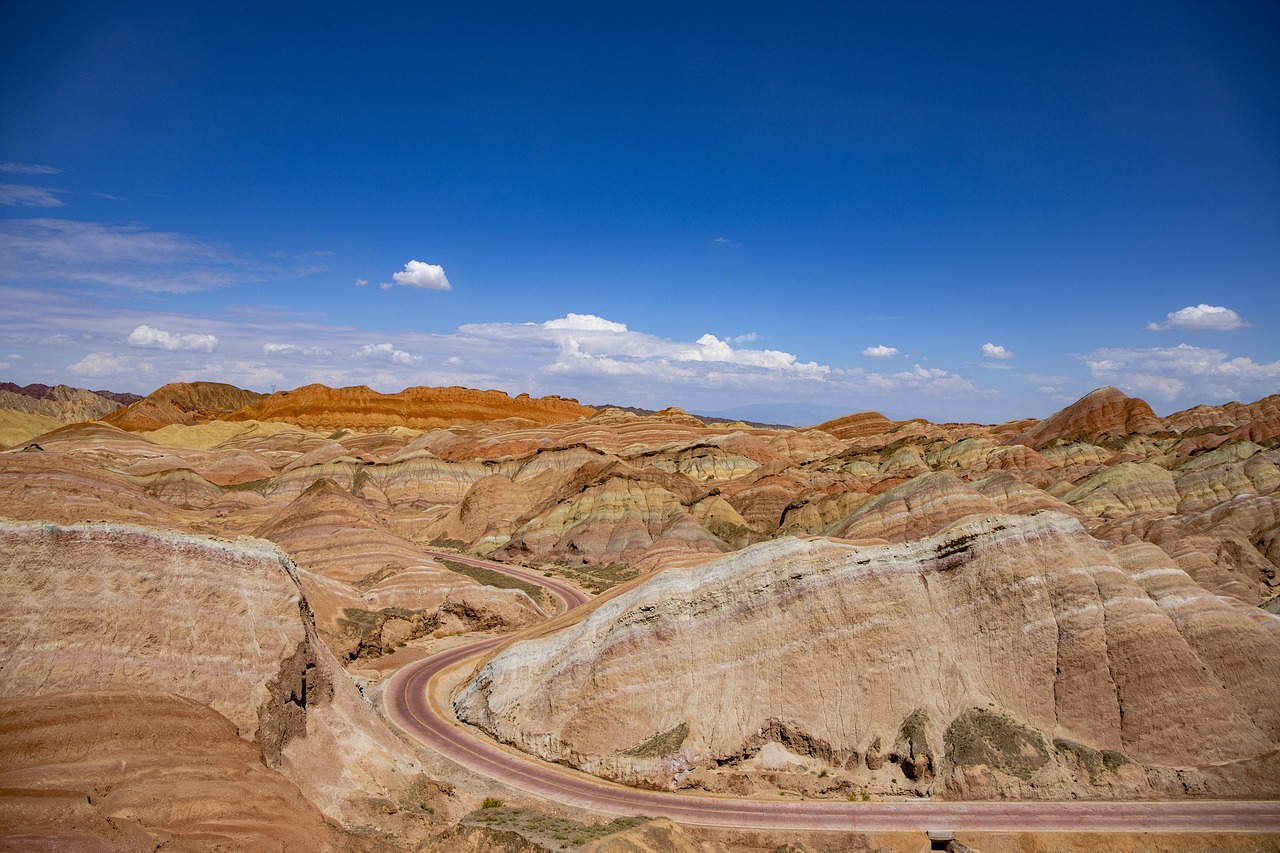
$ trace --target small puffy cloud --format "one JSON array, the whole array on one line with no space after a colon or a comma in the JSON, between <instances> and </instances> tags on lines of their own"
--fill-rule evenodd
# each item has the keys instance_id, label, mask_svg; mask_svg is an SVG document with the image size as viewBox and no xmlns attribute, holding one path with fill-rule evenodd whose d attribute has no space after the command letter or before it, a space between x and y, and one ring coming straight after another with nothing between
<instances>
[{"instance_id":1,"label":"small puffy cloud","mask_svg":"<svg viewBox=\"0 0 1280 853\"><path fill-rule=\"evenodd\" d=\"M862 351L862 356L869 358L890 358L896 356L899 352L898 348L884 345L869 346Z\"/></svg>"},{"instance_id":2,"label":"small puffy cloud","mask_svg":"<svg viewBox=\"0 0 1280 853\"><path fill-rule=\"evenodd\" d=\"M0 205L50 208L60 207L65 204L49 190L38 187L24 185L0 184Z\"/></svg>"},{"instance_id":3,"label":"small puffy cloud","mask_svg":"<svg viewBox=\"0 0 1280 853\"><path fill-rule=\"evenodd\" d=\"M982 345L981 352L982 357L988 359L1013 359L1014 353L1003 346L987 342Z\"/></svg>"},{"instance_id":4,"label":"small puffy cloud","mask_svg":"<svg viewBox=\"0 0 1280 853\"><path fill-rule=\"evenodd\" d=\"M1148 323L1146 329L1156 331L1173 329L1186 330L1229 331L1249 326L1234 310L1221 306L1214 306L1203 303L1197 306L1190 306L1168 314L1164 321Z\"/></svg>"},{"instance_id":5,"label":"small puffy cloud","mask_svg":"<svg viewBox=\"0 0 1280 853\"><path fill-rule=\"evenodd\" d=\"M444 360L444 363L453 366L458 366L462 364L462 359L456 356L450 356Z\"/></svg>"},{"instance_id":6,"label":"small puffy cloud","mask_svg":"<svg viewBox=\"0 0 1280 853\"><path fill-rule=\"evenodd\" d=\"M360 287L366 286L369 282L368 283L368 279L362 278L355 278L355 286Z\"/></svg>"},{"instance_id":7,"label":"small puffy cloud","mask_svg":"<svg viewBox=\"0 0 1280 853\"><path fill-rule=\"evenodd\" d=\"M136 327L126 339L126 343L135 347L160 349L170 351L213 352L218 344L218 338L210 334L176 334L149 326L144 324Z\"/></svg>"},{"instance_id":8,"label":"small puffy cloud","mask_svg":"<svg viewBox=\"0 0 1280 853\"><path fill-rule=\"evenodd\" d=\"M413 363L414 359L409 353L395 348L390 342L378 344L368 344L361 347L355 354L361 358L388 361L395 364L407 365Z\"/></svg>"},{"instance_id":9,"label":"small puffy cloud","mask_svg":"<svg viewBox=\"0 0 1280 853\"><path fill-rule=\"evenodd\" d=\"M442 266L423 262L416 260L410 260L405 266L403 271L393 274L392 278L396 284L423 289L445 291L451 290L451 286L446 276Z\"/></svg>"},{"instance_id":10,"label":"small puffy cloud","mask_svg":"<svg viewBox=\"0 0 1280 853\"><path fill-rule=\"evenodd\" d=\"M151 372L151 365L145 362L137 363L126 357L118 356L108 352L95 352L87 355L79 361L66 367L69 373L83 377L105 377L138 372L147 373Z\"/></svg>"},{"instance_id":11,"label":"small puffy cloud","mask_svg":"<svg viewBox=\"0 0 1280 853\"><path fill-rule=\"evenodd\" d=\"M564 318L548 321L542 324L545 329L584 331L599 331L625 333L629 330L625 324L610 321L595 315L585 314L568 313Z\"/></svg>"},{"instance_id":12,"label":"small puffy cloud","mask_svg":"<svg viewBox=\"0 0 1280 853\"><path fill-rule=\"evenodd\" d=\"M61 170L47 165L31 164L26 164L9 161L0 162L0 172L23 174L56 174L61 172Z\"/></svg>"}]
</instances>

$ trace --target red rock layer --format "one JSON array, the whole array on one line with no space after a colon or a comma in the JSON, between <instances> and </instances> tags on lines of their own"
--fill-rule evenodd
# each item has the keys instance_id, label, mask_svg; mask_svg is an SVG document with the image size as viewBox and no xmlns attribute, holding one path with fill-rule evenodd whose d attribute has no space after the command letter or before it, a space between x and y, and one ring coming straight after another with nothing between
<instances>
[{"instance_id":1,"label":"red rock layer","mask_svg":"<svg viewBox=\"0 0 1280 853\"><path fill-rule=\"evenodd\" d=\"M353 429L368 430L399 426L415 429L428 429L472 422L517 418L537 424L561 423L592 415L597 410L578 404L576 400L554 396L533 398L523 393L514 398L500 391L481 391L458 387L414 387L395 394L381 394L365 386L331 389L322 385L309 385L292 391L278 392L229 416L230 420L284 421L310 429Z\"/></svg>"}]
</instances>

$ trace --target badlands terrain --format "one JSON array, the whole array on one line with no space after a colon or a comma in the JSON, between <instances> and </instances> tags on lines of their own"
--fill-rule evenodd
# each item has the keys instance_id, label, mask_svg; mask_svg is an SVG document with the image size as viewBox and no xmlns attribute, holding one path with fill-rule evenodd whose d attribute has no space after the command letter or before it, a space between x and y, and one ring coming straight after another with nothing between
<instances>
[{"instance_id":1,"label":"badlands terrain","mask_svg":"<svg viewBox=\"0 0 1280 853\"><path fill-rule=\"evenodd\" d=\"M590 815L465 770L388 722L384 689L392 672L481 637L498 641L494 650L454 671L443 705L458 727L541 759L638 788L777 802L824 801L855 816L861 804L898 800L1278 800L1280 791L1280 396L1157 416L1145 402L1103 387L1050 417L990 425L895 421L869 411L799 430L707 421L674 408L650 413L460 388L412 388L398 394L314 386L266 395L208 382L165 386L145 398L57 386L0 386L0 567L7 599L0 617L0 849L729 850L919 849L921 835L714 835L666 821ZM1280 839L1178 836L1186 850ZM1096 849L1078 838L1056 849ZM485 561L531 570L503 574Z\"/></svg>"}]
</instances>

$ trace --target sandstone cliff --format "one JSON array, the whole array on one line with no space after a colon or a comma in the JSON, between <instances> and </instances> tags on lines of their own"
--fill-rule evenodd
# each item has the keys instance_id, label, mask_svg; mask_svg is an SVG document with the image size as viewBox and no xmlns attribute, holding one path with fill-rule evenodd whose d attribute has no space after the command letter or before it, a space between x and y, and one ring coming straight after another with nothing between
<instances>
[{"instance_id":1,"label":"sandstone cliff","mask_svg":"<svg viewBox=\"0 0 1280 853\"><path fill-rule=\"evenodd\" d=\"M460 716L526 751L612 778L658 786L742 790L805 776L829 790L921 791L964 797L1176 796L1274 796L1280 793L1280 619L1208 593L1150 544L1105 547L1065 514L1045 513L1029 517L990 515L963 520L932 536L899 545L857 547L825 541L776 540L690 569L672 569L598 606L584 621L550 636L516 643L485 664L454 702Z\"/></svg>"},{"instance_id":2,"label":"sandstone cliff","mask_svg":"<svg viewBox=\"0 0 1280 853\"><path fill-rule=\"evenodd\" d=\"M393 426L426 429L454 424L515 418L534 424L561 423L594 414L595 410L578 404L575 400L556 397L531 398L526 393L513 398L500 391L479 391L459 387L441 388L421 387L409 388L397 394L380 394L365 386L331 389L321 385L310 385L291 391L277 392L228 417L233 420L285 421L310 429L380 429Z\"/></svg>"},{"instance_id":3,"label":"sandstone cliff","mask_svg":"<svg viewBox=\"0 0 1280 853\"><path fill-rule=\"evenodd\" d=\"M110 413L103 420L123 429L138 431L154 430L173 424L190 424L210 420L252 405L261 399L264 395L223 383L205 382L167 384L142 399Z\"/></svg>"},{"instance_id":4,"label":"sandstone cliff","mask_svg":"<svg viewBox=\"0 0 1280 853\"><path fill-rule=\"evenodd\" d=\"M50 523L1 522L0 527L0 577L10 604L0 611L0 696L14 714L33 699L93 690L129 691L129 702L154 702L160 714L193 717L200 733L190 748L218 750L227 733L251 744L289 783L263 781L281 792L292 786L331 819L377 824L373 801L419 803L427 783L417 757L384 727L317 635L292 563L276 547L253 539L230 542L112 524L61 526ZM224 755L227 768L244 765L246 752L233 750ZM252 785L222 790L216 797L252 796ZM246 815L262 814L259 804L244 800L239 806ZM188 711L191 702L210 711ZM185 706L163 697L183 697Z\"/></svg>"}]
</instances>

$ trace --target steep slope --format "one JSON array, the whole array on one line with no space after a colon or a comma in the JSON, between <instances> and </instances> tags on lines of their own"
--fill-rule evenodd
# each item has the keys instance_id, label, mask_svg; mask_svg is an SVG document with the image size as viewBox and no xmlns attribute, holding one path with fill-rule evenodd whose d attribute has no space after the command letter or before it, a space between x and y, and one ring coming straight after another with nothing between
<instances>
[{"instance_id":1,"label":"steep slope","mask_svg":"<svg viewBox=\"0 0 1280 853\"><path fill-rule=\"evenodd\" d=\"M0 386L0 408L49 417L61 423L74 423L101 418L123 405L127 405L141 399L138 395L105 391L91 391L64 385L50 386L39 384L20 386L4 381Z\"/></svg>"},{"instance_id":2,"label":"steep slope","mask_svg":"<svg viewBox=\"0 0 1280 853\"><path fill-rule=\"evenodd\" d=\"M963 797L1151 796L1155 795L1276 796L1280 789L1280 619L1206 593L1161 551L1147 544L1106 548L1067 515L1043 513L1033 517L991 516L966 520L932 537L898 545L857 547L825 541L776 540L692 569L670 570L597 606L584 621L549 636L515 643L485 664L454 700L462 718L527 751L618 780L668 787L699 786L720 790L756 790L821 776L871 790L934 792Z\"/></svg>"},{"instance_id":3,"label":"steep slope","mask_svg":"<svg viewBox=\"0 0 1280 853\"><path fill-rule=\"evenodd\" d=\"M79 691L0 700L0 847L6 849L67 850L217 849L305 851L392 850L385 841L347 833L328 821L286 777L265 765L261 750L237 737L235 726L211 708L169 693L117 689Z\"/></svg>"},{"instance_id":4,"label":"steep slope","mask_svg":"<svg viewBox=\"0 0 1280 853\"><path fill-rule=\"evenodd\" d=\"M488 587L449 570L427 557L416 545L390 532L368 507L329 479L320 479L254 532L255 536L271 540L285 549L302 569L301 582L315 610L317 625L328 646L342 659L378 655L389 646L429 634L437 630L515 629L540 622L546 617L523 591Z\"/></svg>"},{"instance_id":5,"label":"steep slope","mask_svg":"<svg viewBox=\"0 0 1280 853\"><path fill-rule=\"evenodd\" d=\"M458 387L412 387L396 394L380 394L365 386L331 389L321 385L308 385L292 391L277 392L229 416L228 420L285 421L310 429L341 429L374 430L397 426L425 430L454 424L515 418L535 424L563 423L594 414L596 410L578 404L575 400L553 396L533 398L523 393L514 398L500 391L480 391Z\"/></svg>"},{"instance_id":6,"label":"steep slope","mask_svg":"<svg viewBox=\"0 0 1280 853\"><path fill-rule=\"evenodd\" d=\"M1100 436L1120 436L1134 434L1148 434L1163 431L1165 427L1146 402L1136 398L1130 398L1117 388L1108 386L1093 391L1008 442L1039 448L1058 440L1076 440L1083 437L1093 440Z\"/></svg>"},{"instance_id":7,"label":"steep slope","mask_svg":"<svg viewBox=\"0 0 1280 853\"><path fill-rule=\"evenodd\" d=\"M174 383L163 386L137 402L111 412L103 420L122 429L133 431L155 430L173 424L191 424L209 421L251 405L262 399L264 395L226 384L210 382Z\"/></svg>"},{"instance_id":8,"label":"steep slope","mask_svg":"<svg viewBox=\"0 0 1280 853\"><path fill-rule=\"evenodd\" d=\"M416 805L423 781L416 757L384 727L317 636L292 563L274 546L258 541L229 542L113 524L59 526L48 523L0 522L0 580L9 602L0 612L0 698L17 701L70 691L117 690L177 696L210 708L330 818L387 825L369 806L370 798ZM252 803L244 803L245 814L255 814Z\"/></svg>"}]
</instances>

